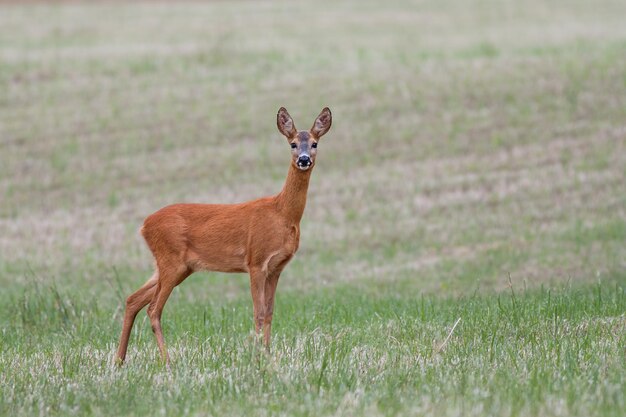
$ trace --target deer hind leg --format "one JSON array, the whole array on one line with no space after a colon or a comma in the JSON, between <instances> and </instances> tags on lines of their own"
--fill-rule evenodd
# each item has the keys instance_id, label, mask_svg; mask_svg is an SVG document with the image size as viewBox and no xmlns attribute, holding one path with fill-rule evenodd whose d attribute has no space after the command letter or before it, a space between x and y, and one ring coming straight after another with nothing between
<instances>
[{"instance_id":1,"label":"deer hind leg","mask_svg":"<svg viewBox=\"0 0 626 417\"><path fill-rule=\"evenodd\" d=\"M161 317L164 306L173 289L192 272L182 263L180 267L159 267L159 277L158 282L147 312L151 322L152 329L155 335L160 352L163 360L169 365L169 356L167 352L161 326Z\"/></svg>"},{"instance_id":2,"label":"deer hind leg","mask_svg":"<svg viewBox=\"0 0 626 417\"><path fill-rule=\"evenodd\" d=\"M126 306L124 319L117 356L117 361L120 365L124 362L131 332L136 316L151 300L155 292L155 288L158 278L158 272L155 272L149 280L140 288L126 299Z\"/></svg>"}]
</instances>

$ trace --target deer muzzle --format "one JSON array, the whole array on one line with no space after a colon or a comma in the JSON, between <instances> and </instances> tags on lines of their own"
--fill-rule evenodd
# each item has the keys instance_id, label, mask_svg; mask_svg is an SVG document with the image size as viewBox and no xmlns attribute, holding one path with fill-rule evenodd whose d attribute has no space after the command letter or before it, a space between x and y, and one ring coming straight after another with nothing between
<instances>
[{"instance_id":1,"label":"deer muzzle","mask_svg":"<svg viewBox=\"0 0 626 417\"><path fill-rule=\"evenodd\" d=\"M308 169L312 164L312 161L309 155L305 154L300 154L296 162L297 165L299 169L304 170Z\"/></svg>"}]
</instances>

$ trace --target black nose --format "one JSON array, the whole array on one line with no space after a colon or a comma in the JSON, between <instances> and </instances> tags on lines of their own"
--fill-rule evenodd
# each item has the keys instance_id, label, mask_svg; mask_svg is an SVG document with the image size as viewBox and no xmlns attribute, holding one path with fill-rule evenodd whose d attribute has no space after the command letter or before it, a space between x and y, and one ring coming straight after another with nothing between
<instances>
[{"instance_id":1,"label":"black nose","mask_svg":"<svg viewBox=\"0 0 626 417\"><path fill-rule=\"evenodd\" d=\"M309 156L305 155L299 156L297 163L298 165L307 166L311 164L311 160Z\"/></svg>"}]
</instances>

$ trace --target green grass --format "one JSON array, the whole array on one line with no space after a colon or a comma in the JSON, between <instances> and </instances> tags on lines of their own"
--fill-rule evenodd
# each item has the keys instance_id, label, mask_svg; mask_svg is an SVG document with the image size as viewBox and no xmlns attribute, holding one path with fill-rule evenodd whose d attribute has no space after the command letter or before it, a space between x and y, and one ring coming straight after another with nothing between
<instances>
[{"instance_id":1,"label":"green grass","mask_svg":"<svg viewBox=\"0 0 626 417\"><path fill-rule=\"evenodd\" d=\"M147 3L0 4L0 415L253 415L621 416L626 408L625 356L626 157L626 4L621 1L396 1ZM128 364L119 370L112 366L126 297L151 274L152 258L137 232L145 215L173 202L238 202L279 191L287 170L289 148L274 126L278 107L287 106L298 128L307 128L324 105L333 109L333 129L321 142L302 225L300 251L280 277L272 353L264 354L254 342L247 276L197 273L174 291L163 315L164 334L174 360L170 372L159 363L155 341L142 311L131 341Z\"/></svg>"},{"instance_id":2,"label":"green grass","mask_svg":"<svg viewBox=\"0 0 626 417\"><path fill-rule=\"evenodd\" d=\"M621 286L598 284L581 288L561 287L553 289L525 290L516 289L500 294L472 294L451 298L397 292L393 289L375 293L340 287L301 294L290 291L280 294L277 304L274 349L268 356L250 334L250 303L244 296L229 302L208 305L174 302L166 326L174 363L170 371L160 364L149 325L141 318L127 364L120 370L111 365L111 351L119 328L111 318L111 307L101 306L97 297L82 300L62 293L56 287L41 287L10 302L16 313L14 322L4 330L0 370L3 376L2 415L37 414L44 404L48 414L145 414L155 412L170 414L261 415L363 414L372 415L418 414L523 415L595 415L620 416L625 406L623 378L626 367L623 358L626 341L626 294ZM41 333L42 321L51 329Z\"/></svg>"}]
</instances>

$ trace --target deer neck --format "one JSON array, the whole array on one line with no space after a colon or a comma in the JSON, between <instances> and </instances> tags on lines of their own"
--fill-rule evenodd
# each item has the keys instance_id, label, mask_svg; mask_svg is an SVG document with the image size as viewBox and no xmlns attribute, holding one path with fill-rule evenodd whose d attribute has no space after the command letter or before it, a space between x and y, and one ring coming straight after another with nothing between
<instances>
[{"instance_id":1,"label":"deer neck","mask_svg":"<svg viewBox=\"0 0 626 417\"><path fill-rule=\"evenodd\" d=\"M305 208L310 177L313 167L306 171L302 171L295 167L293 163L290 166L286 181L282 190L276 197L277 205L279 209L288 220L296 224L299 224Z\"/></svg>"}]
</instances>

